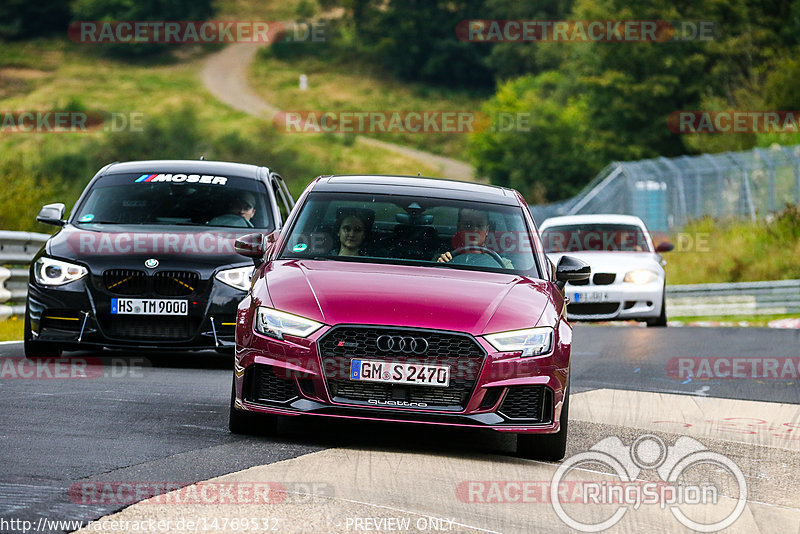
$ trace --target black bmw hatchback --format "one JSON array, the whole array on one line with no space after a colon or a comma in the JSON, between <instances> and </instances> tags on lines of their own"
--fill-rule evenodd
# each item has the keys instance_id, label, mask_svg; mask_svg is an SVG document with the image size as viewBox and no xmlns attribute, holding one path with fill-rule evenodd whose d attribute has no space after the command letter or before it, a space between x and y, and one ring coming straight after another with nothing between
<instances>
[{"instance_id":1,"label":"black bmw hatchback","mask_svg":"<svg viewBox=\"0 0 800 534\"><path fill-rule=\"evenodd\" d=\"M227 350L233 347L237 305L249 288L253 263L234 252L233 243L237 237L259 231L266 233L281 228L294 202L282 178L269 168L226 162L165 160L116 163L104 167L91 179L68 218L64 220L65 204L44 205L36 220L61 227L35 256L31 266L25 322L24 342L26 357L58 357L62 351L104 347L176 349L210 349Z\"/></svg>"}]
</instances>

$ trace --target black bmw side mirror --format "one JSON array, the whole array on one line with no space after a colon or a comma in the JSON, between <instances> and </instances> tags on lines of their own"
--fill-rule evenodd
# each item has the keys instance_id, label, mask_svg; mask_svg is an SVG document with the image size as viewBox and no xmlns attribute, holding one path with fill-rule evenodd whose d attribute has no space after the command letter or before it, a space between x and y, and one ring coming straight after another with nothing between
<instances>
[{"instance_id":1,"label":"black bmw side mirror","mask_svg":"<svg viewBox=\"0 0 800 534\"><path fill-rule=\"evenodd\" d=\"M65 210L65 205L62 203L55 203L49 204L43 206L36 218L37 222L57 226L64 226L65 222L63 218Z\"/></svg>"},{"instance_id":2,"label":"black bmw side mirror","mask_svg":"<svg viewBox=\"0 0 800 534\"><path fill-rule=\"evenodd\" d=\"M567 281L575 281L588 279L591 273L591 269L589 265L582 260L569 256L562 256L556 268L556 284L562 291Z\"/></svg>"}]
</instances>

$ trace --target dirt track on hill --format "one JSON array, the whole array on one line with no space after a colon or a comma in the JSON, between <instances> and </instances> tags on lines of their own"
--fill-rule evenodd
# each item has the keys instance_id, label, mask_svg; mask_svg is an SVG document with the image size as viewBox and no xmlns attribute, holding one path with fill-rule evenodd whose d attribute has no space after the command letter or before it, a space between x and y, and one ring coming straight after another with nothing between
<instances>
[{"instance_id":1,"label":"dirt track on hill","mask_svg":"<svg viewBox=\"0 0 800 534\"><path fill-rule=\"evenodd\" d=\"M271 121L279 109L264 100L250 88L247 77L247 69L252 62L261 43L235 43L212 55L207 59L201 74L203 83L210 93L223 103L250 115ZM441 177L467 181L475 181L473 167L465 162L407 147L359 135L356 142L366 145L397 153L418 161L427 166L437 169Z\"/></svg>"}]
</instances>

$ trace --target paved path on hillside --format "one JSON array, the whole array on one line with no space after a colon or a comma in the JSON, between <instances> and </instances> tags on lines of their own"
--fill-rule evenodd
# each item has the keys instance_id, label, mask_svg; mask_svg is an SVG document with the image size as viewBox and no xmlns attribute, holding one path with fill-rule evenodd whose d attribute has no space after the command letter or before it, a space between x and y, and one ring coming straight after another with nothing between
<instances>
[{"instance_id":1,"label":"paved path on hillside","mask_svg":"<svg viewBox=\"0 0 800 534\"><path fill-rule=\"evenodd\" d=\"M248 84L247 71L262 43L237 43L228 46L219 52L212 55L207 59L202 71L202 80L206 88L220 101L238 110L270 121L281 110L262 99ZM459 180L474 181L474 167L461 161L398 145L363 136L357 136L357 142L397 153L419 161L425 165L438 170L439 174L443 177Z\"/></svg>"}]
</instances>

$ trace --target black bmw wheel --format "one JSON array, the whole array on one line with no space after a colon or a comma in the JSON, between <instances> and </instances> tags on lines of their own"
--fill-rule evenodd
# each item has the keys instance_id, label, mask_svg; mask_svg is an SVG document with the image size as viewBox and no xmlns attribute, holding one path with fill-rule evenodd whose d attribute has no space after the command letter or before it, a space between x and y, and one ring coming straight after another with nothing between
<instances>
[{"instance_id":1,"label":"black bmw wheel","mask_svg":"<svg viewBox=\"0 0 800 534\"><path fill-rule=\"evenodd\" d=\"M30 359L37 358L60 358L62 354L62 350L58 344L38 341L33 339L28 311L26 310L24 325L24 333L23 340L25 357Z\"/></svg>"}]
</instances>

